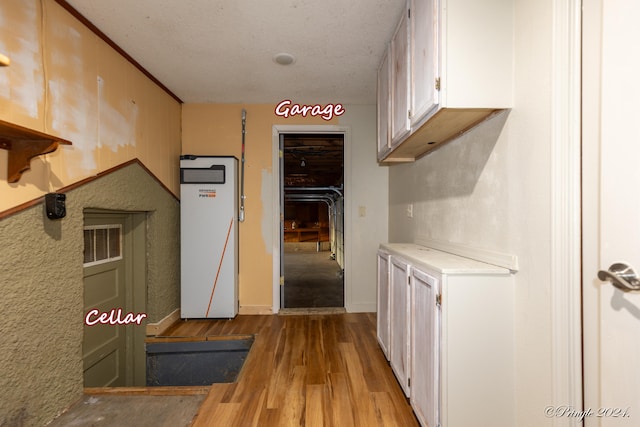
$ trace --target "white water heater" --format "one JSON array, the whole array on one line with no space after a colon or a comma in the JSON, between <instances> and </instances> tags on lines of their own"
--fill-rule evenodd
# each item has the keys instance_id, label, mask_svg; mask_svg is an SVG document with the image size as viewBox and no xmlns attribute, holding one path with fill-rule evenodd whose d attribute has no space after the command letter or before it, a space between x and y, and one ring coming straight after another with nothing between
<instances>
[{"instance_id":1,"label":"white water heater","mask_svg":"<svg viewBox=\"0 0 640 427\"><path fill-rule=\"evenodd\" d=\"M234 318L238 312L238 162L235 157L185 155L180 157L181 227L181 318Z\"/></svg>"}]
</instances>

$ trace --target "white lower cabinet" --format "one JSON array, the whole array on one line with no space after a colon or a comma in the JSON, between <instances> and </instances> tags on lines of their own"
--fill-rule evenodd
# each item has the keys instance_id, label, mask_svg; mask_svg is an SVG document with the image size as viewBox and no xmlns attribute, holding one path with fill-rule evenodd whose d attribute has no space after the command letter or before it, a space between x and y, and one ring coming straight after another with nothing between
<instances>
[{"instance_id":1,"label":"white lower cabinet","mask_svg":"<svg viewBox=\"0 0 640 427\"><path fill-rule=\"evenodd\" d=\"M389 306L390 301L389 294L389 255L387 252L380 250L377 257L377 266L378 270L377 279L377 334L378 342L387 360L389 360L390 330L390 326L389 315L390 311Z\"/></svg>"},{"instance_id":2,"label":"white lower cabinet","mask_svg":"<svg viewBox=\"0 0 640 427\"><path fill-rule=\"evenodd\" d=\"M515 426L514 329L514 300L513 275L506 269L412 244L384 244L377 255L388 262L379 264L378 279L389 279L381 288L389 288L379 293L378 312L378 340L382 331L389 330L387 358L421 425L431 427L511 427ZM389 303L380 300L389 294ZM381 271L388 265L388 276ZM379 323L389 323L388 329Z\"/></svg>"},{"instance_id":3,"label":"white lower cabinet","mask_svg":"<svg viewBox=\"0 0 640 427\"><path fill-rule=\"evenodd\" d=\"M439 421L439 405L440 327L440 304L438 300L440 294L439 285L439 280L413 267L410 275L411 291L411 338L410 342L411 354L411 385L410 402L418 419L423 426L437 426Z\"/></svg>"},{"instance_id":4,"label":"white lower cabinet","mask_svg":"<svg viewBox=\"0 0 640 427\"><path fill-rule=\"evenodd\" d=\"M409 397L410 348L410 328L409 305L410 298L409 286L410 265L398 257L390 256L390 317L390 364L406 396Z\"/></svg>"}]
</instances>

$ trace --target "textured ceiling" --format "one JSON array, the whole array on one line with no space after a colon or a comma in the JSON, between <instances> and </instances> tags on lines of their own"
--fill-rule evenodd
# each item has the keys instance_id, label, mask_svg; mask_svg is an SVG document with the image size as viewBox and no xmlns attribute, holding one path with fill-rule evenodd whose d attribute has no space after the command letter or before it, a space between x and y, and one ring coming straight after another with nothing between
<instances>
[{"instance_id":1,"label":"textured ceiling","mask_svg":"<svg viewBox=\"0 0 640 427\"><path fill-rule=\"evenodd\" d=\"M93 24L181 100L188 103L276 103L284 99L303 104L341 103L346 104L375 104L377 67L405 4L404 0L110 0L66 0L68 4ZM284 51L295 56L296 60L292 65L282 66L273 62L273 55Z\"/></svg>"}]
</instances>

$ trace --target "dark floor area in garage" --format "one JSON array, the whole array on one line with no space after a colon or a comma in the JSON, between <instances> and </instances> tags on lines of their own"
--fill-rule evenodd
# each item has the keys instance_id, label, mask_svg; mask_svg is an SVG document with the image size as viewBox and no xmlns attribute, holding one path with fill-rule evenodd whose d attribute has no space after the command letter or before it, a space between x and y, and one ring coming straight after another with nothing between
<instances>
[{"instance_id":1,"label":"dark floor area in garage","mask_svg":"<svg viewBox=\"0 0 640 427\"><path fill-rule=\"evenodd\" d=\"M315 246L294 246L285 248L284 259L284 308L344 307L344 297L343 274L342 270L336 261L331 258L331 251L317 251Z\"/></svg>"}]
</instances>

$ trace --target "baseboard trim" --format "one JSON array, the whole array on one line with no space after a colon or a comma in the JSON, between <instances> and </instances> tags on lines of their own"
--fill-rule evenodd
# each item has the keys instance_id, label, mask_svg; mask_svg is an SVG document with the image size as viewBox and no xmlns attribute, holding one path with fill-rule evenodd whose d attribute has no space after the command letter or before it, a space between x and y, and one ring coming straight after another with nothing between
<instances>
[{"instance_id":1,"label":"baseboard trim","mask_svg":"<svg viewBox=\"0 0 640 427\"><path fill-rule=\"evenodd\" d=\"M374 302L370 303L365 303L347 304L345 308L348 313L373 313L377 312L377 303Z\"/></svg>"},{"instance_id":2,"label":"baseboard trim","mask_svg":"<svg viewBox=\"0 0 640 427\"><path fill-rule=\"evenodd\" d=\"M158 322L152 323L148 323L146 326L146 336L155 336L160 335L165 332L168 328L176 322L180 320L180 309L176 309Z\"/></svg>"},{"instance_id":3,"label":"baseboard trim","mask_svg":"<svg viewBox=\"0 0 640 427\"><path fill-rule=\"evenodd\" d=\"M269 315L273 314L272 306L240 306L238 314L243 315Z\"/></svg>"}]
</instances>

